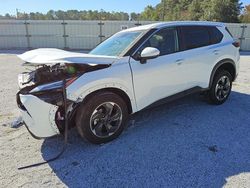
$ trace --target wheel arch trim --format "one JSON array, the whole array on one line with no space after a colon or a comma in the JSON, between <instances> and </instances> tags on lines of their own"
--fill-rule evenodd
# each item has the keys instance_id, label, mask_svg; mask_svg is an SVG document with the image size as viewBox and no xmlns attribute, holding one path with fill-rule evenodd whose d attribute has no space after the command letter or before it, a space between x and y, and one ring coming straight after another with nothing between
<instances>
[{"instance_id":1,"label":"wheel arch trim","mask_svg":"<svg viewBox=\"0 0 250 188\"><path fill-rule=\"evenodd\" d=\"M211 88L213 80L217 70L221 67L226 64L230 64L234 67L234 71L236 75L236 66L235 62L231 59L224 59L220 61L214 66L214 67L211 73L209 83L209 88ZM236 76L235 74L233 80L234 80Z\"/></svg>"},{"instance_id":2,"label":"wheel arch trim","mask_svg":"<svg viewBox=\"0 0 250 188\"><path fill-rule=\"evenodd\" d=\"M130 113L133 113L137 111L137 109L136 102L132 93L130 94L129 90L127 88L120 84L114 83L110 83L102 85L104 84L97 85L86 90L80 94L77 98L76 103L80 103L84 101L87 97L97 92L104 91L109 91L113 92L123 98L128 106ZM69 97L72 98L72 97L73 96Z\"/></svg>"}]
</instances>

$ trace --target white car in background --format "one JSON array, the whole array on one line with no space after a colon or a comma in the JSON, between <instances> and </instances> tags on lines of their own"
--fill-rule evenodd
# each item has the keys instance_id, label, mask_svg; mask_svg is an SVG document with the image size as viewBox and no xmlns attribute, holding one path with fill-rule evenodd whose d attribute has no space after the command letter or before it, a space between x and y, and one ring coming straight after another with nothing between
<instances>
[{"instance_id":1,"label":"white car in background","mask_svg":"<svg viewBox=\"0 0 250 188\"><path fill-rule=\"evenodd\" d=\"M23 60L25 65L34 67L33 71L19 74L19 84L21 88L17 95L17 102L20 109L26 126L34 137L43 138L61 134L65 131L65 113L67 116L70 124L69 128L76 126L80 135L95 144L105 143L114 139L120 135L124 128L129 115L148 107L162 102L196 92L205 92L211 103L216 104L223 104L230 95L232 83L236 78L239 70L239 43L234 40L224 24L212 22L166 22L136 27L118 32L99 45L88 54L69 52L57 49L38 49L27 52L18 56ZM63 89L64 85L66 89L66 100L65 102Z\"/></svg>"}]
</instances>

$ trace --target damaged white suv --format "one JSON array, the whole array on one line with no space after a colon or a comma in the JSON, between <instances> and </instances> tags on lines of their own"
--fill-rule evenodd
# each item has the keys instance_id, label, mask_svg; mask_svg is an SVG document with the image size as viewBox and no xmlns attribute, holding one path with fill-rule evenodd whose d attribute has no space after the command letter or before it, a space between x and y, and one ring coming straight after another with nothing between
<instances>
[{"instance_id":1,"label":"damaged white suv","mask_svg":"<svg viewBox=\"0 0 250 188\"><path fill-rule=\"evenodd\" d=\"M232 83L236 78L239 70L239 43L235 41L223 23L203 22L169 22L167 23L159 23L127 29L117 33L99 45L88 54L69 52L57 49L39 49L30 51L18 56L24 61L24 65L33 66L33 71L19 74L19 84L21 88L17 95L17 101L27 128L34 137L41 138L49 137L59 134L63 134L65 130L65 118L69 123L69 128L76 126L80 135L89 141L96 144L108 142L119 136L125 127L128 116L145 108L159 103L195 92L205 92L212 103L221 104L225 102L230 95Z\"/></svg>"}]
</instances>

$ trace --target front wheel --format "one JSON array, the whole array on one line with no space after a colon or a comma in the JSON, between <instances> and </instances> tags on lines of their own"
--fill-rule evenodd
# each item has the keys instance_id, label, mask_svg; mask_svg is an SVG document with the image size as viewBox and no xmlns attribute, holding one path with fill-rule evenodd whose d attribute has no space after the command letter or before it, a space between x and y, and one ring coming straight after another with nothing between
<instances>
[{"instance_id":1,"label":"front wheel","mask_svg":"<svg viewBox=\"0 0 250 188\"><path fill-rule=\"evenodd\" d=\"M119 96L111 92L103 92L101 93L96 93L91 97L87 99L87 101L82 104L78 110L76 118L76 126L79 133L83 138L85 138L92 143L97 144L105 143L110 141L118 137L122 132L126 124L128 117L128 111L127 106L123 99Z\"/></svg>"},{"instance_id":2,"label":"front wheel","mask_svg":"<svg viewBox=\"0 0 250 188\"><path fill-rule=\"evenodd\" d=\"M224 70L222 70L216 74L213 81L212 86L209 91L208 95L209 99L209 101L213 104L219 105L224 103L228 98L231 92L232 86L232 76L228 71Z\"/></svg>"}]
</instances>

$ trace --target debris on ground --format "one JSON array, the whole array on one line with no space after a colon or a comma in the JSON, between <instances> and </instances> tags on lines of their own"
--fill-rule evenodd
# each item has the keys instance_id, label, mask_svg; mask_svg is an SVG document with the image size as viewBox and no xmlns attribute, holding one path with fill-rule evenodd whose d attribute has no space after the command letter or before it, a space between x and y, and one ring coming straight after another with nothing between
<instances>
[{"instance_id":1,"label":"debris on ground","mask_svg":"<svg viewBox=\"0 0 250 188\"><path fill-rule=\"evenodd\" d=\"M209 151L214 152L212 153L217 153L218 151L218 147L215 145L211 146L208 147Z\"/></svg>"},{"instance_id":2,"label":"debris on ground","mask_svg":"<svg viewBox=\"0 0 250 188\"><path fill-rule=\"evenodd\" d=\"M23 125L23 120L21 116L20 116L16 118L15 118L13 122L11 124L11 128L18 128Z\"/></svg>"}]
</instances>

